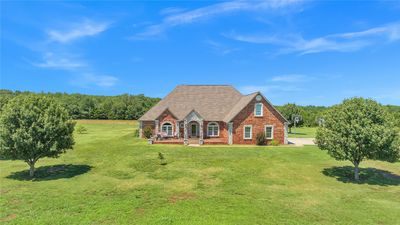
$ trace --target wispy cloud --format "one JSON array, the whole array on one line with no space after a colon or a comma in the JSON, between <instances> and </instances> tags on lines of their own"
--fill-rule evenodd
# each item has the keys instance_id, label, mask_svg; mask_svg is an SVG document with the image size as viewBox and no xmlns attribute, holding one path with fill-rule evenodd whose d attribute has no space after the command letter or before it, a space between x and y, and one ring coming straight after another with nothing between
<instances>
[{"instance_id":1,"label":"wispy cloud","mask_svg":"<svg viewBox=\"0 0 400 225\"><path fill-rule=\"evenodd\" d=\"M266 44L280 46L281 48L279 53L290 53L295 52L301 54L301 55L315 53L330 51L345 52L351 52L359 50L372 45L397 41L400 40L400 22L397 22L361 31L355 32L341 33L324 36L306 40L300 35L286 35L286 36L258 34L254 35L243 35L232 32L223 34L225 37L239 41L257 44Z\"/></svg>"},{"instance_id":2,"label":"wispy cloud","mask_svg":"<svg viewBox=\"0 0 400 225\"><path fill-rule=\"evenodd\" d=\"M118 78L114 76L108 75L97 75L90 73L84 73L73 79L69 82L74 85L86 88L94 87L92 86L103 88L108 88L112 87L116 85L118 81Z\"/></svg>"},{"instance_id":3,"label":"wispy cloud","mask_svg":"<svg viewBox=\"0 0 400 225\"><path fill-rule=\"evenodd\" d=\"M166 8L160 11L160 14L163 15L169 15L183 12L184 10L185 12L185 9L176 7L169 7L167 8Z\"/></svg>"},{"instance_id":4,"label":"wispy cloud","mask_svg":"<svg viewBox=\"0 0 400 225\"><path fill-rule=\"evenodd\" d=\"M132 39L142 39L160 34L166 30L176 26L193 23L199 21L212 18L221 15L229 13L244 11L269 10L279 9L285 7L296 4L302 0L271 0L269 1L235 1L219 3L208 6L187 11L183 12L178 12L174 13L169 10L171 13L163 19L161 23L156 24L146 27L144 31L137 34L132 37Z\"/></svg>"},{"instance_id":5,"label":"wispy cloud","mask_svg":"<svg viewBox=\"0 0 400 225\"><path fill-rule=\"evenodd\" d=\"M240 48L232 47L227 46L218 42L210 40L207 40L205 43L210 46L211 46L213 50L219 54L224 55L231 54L229 53L235 52L239 50L240 50Z\"/></svg>"},{"instance_id":6,"label":"wispy cloud","mask_svg":"<svg viewBox=\"0 0 400 225\"><path fill-rule=\"evenodd\" d=\"M70 56L55 54L52 52L48 52L46 53L45 53L41 62L36 62L30 63L34 66L42 68L57 69L70 70L80 68L87 66L87 64L81 60L71 58Z\"/></svg>"},{"instance_id":7,"label":"wispy cloud","mask_svg":"<svg viewBox=\"0 0 400 225\"><path fill-rule=\"evenodd\" d=\"M292 83L297 82L304 82L310 80L310 77L305 75L295 74L289 74L291 75L286 75L274 76L271 80L271 81L278 82L288 82Z\"/></svg>"},{"instance_id":8,"label":"wispy cloud","mask_svg":"<svg viewBox=\"0 0 400 225\"><path fill-rule=\"evenodd\" d=\"M78 23L73 23L66 26L66 28L60 29L51 29L47 30L47 36L48 34L50 40L61 43L67 43L78 39L81 38L89 36L94 36L108 29L110 24L111 23L103 22L97 22L89 20L85 20Z\"/></svg>"}]
</instances>

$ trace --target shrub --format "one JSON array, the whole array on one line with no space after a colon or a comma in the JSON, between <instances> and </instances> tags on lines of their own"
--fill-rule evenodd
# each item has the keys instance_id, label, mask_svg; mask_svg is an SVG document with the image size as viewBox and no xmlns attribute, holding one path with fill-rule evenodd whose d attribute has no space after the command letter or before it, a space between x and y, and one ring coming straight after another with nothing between
<instances>
[{"instance_id":1,"label":"shrub","mask_svg":"<svg viewBox=\"0 0 400 225\"><path fill-rule=\"evenodd\" d=\"M134 137L138 138L139 136L139 129L135 129L134 132Z\"/></svg>"},{"instance_id":2,"label":"shrub","mask_svg":"<svg viewBox=\"0 0 400 225\"><path fill-rule=\"evenodd\" d=\"M261 132L257 134L256 137L256 144L259 145L264 145L266 144L266 140L265 133L263 132Z\"/></svg>"},{"instance_id":3,"label":"shrub","mask_svg":"<svg viewBox=\"0 0 400 225\"><path fill-rule=\"evenodd\" d=\"M144 137L148 139L151 138L152 134L152 128L148 126L143 129L143 133Z\"/></svg>"},{"instance_id":4,"label":"shrub","mask_svg":"<svg viewBox=\"0 0 400 225\"><path fill-rule=\"evenodd\" d=\"M76 129L76 130L78 134L82 134L87 133L87 128L86 128L82 125L78 125Z\"/></svg>"},{"instance_id":5,"label":"shrub","mask_svg":"<svg viewBox=\"0 0 400 225\"><path fill-rule=\"evenodd\" d=\"M278 146L279 144L279 142L277 140L273 139L272 139L269 144L273 146Z\"/></svg>"}]
</instances>

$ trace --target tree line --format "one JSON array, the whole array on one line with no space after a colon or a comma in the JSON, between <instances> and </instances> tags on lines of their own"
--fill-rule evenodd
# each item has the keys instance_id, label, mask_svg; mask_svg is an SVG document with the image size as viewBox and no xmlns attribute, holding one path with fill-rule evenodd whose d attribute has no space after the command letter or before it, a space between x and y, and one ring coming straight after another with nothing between
<instances>
[{"instance_id":1,"label":"tree line","mask_svg":"<svg viewBox=\"0 0 400 225\"><path fill-rule=\"evenodd\" d=\"M300 106L293 103L289 103L282 106L275 106L291 123L292 127L294 123L293 119L293 115L299 115L300 119L296 126L316 127L324 118L324 114L334 106L327 107L323 106L315 106L311 105L307 106ZM384 107L388 112L394 116L396 125L400 128L400 106L392 105L386 105L382 107Z\"/></svg>"},{"instance_id":2,"label":"tree line","mask_svg":"<svg viewBox=\"0 0 400 225\"><path fill-rule=\"evenodd\" d=\"M72 119L103 119L126 120L135 120L139 118L160 100L159 98L153 98L142 95L134 95L124 94L116 96L102 96L79 94L55 93L41 93L25 92L5 90L0 90L0 109L4 107L11 99L19 95L39 95L51 97L65 108Z\"/></svg>"},{"instance_id":3,"label":"tree line","mask_svg":"<svg viewBox=\"0 0 400 225\"><path fill-rule=\"evenodd\" d=\"M102 96L79 94L55 93L38 93L4 90L0 90L0 109L11 99L17 95L32 94L48 96L52 97L63 106L64 106L72 119L108 119L131 120L135 120L139 118L160 100L160 98L153 98L142 95L132 95L126 94L115 96ZM332 107L318 106L299 106L293 103L289 103L282 106L276 106L279 111L293 124L293 120L292 115L300 115L300 119L296 126L301 126L314 127L319 125L319 119L323 118L323 114ZM397 126L400 126L400 106L390 105L386 105L385 107L396 119Z\"/></svg>"}]
</instances>

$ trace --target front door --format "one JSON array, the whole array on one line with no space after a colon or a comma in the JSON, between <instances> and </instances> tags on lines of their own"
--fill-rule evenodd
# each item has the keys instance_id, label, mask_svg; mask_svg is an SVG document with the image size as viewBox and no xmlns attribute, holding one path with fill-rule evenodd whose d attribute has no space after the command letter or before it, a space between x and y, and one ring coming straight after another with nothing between
<instances>
[{"instance_id":1,"label":"front door","mask_svg":"<svg viewBox=\"0 0 400 225\"><path fill-rule=\"evenodd\" d=\"M197 124L193 123L191 125L191 137L197 137Z\"/></svg>"}]
</instances>

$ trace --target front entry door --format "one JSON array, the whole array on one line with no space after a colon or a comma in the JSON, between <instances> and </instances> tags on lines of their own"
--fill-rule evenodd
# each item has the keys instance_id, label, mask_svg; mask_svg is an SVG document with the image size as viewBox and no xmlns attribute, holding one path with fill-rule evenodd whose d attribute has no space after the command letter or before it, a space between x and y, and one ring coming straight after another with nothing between
<instances>
[{"instance_id":1,"label":"front entry door","mask_svg":"<svg viewBox=\"0 0 400 225\"><path fill-rule=\"evenodd\" d=\"M193 123L192 125L191 123L191 137L197 137L197 124Z\"/></svg>"}]
</instances>

